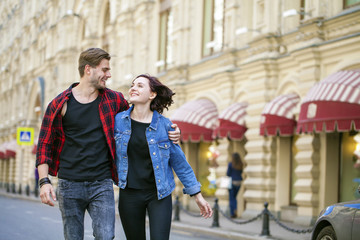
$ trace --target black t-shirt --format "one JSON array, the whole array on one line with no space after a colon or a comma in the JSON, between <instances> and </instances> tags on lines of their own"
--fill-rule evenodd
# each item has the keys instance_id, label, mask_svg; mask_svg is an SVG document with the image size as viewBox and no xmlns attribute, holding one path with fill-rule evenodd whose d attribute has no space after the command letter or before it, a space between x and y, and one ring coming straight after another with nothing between
<instances>
[{"instance_id":1,"label":"black t-shirt","mask_svg":"<svg viewBox=\"0 0 360 240\"><path fill-rule=\"evenodd\" d=\"M151 124L147 123L138 122L131 119L131 135L129 140L127 154L128 152L128 170L127 187L137 189L151 189L156 188L154 173L153 168L146 137L145 133L147 128Z\"/></svg>"},{"instance_id":2,"label":"black t-shirt","mask_svg":"<svg viewBox=\"0 0 360 240\"><path fill-rule=\"evenodd\" d=\"M89 181L102 180L107 178L111 178L110 164L109 160L109 151L99 114L99 110L100 96L92 102L84 104L78 102L71 93L71 95L67 103L67 109L65 115L62 120L65 137L65 142L60 157L58 177L65 179L77 181Z\"/></svg>"}]
</instances>

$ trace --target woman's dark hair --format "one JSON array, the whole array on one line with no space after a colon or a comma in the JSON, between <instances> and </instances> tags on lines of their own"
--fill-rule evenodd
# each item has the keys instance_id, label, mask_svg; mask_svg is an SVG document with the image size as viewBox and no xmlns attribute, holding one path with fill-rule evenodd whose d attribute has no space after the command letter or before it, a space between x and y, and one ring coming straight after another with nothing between
<instances>
[{"instance_id":1,"label":"woman's dark hair","mask_svg":"<svg viewBox=\"0 0 360 240\"><path fill-rule=\"evenodd\" d=\"M239 170L243 170L243 163L239 154L239 153L236 152L232 154L232 167L235 169Z\"/></svg>"},{"instance_id":2,"label":"woman's dark hair","mask_svg":"<svg viewBox=\"0 0 360 240\"><path fill-rule=\"evenodd\" d=\"M142 74L137 76L134 80L141 77L148 79L150 88L152 92L154 92L157 94L155 98L151 101L150 107L151 111L155 110L161 114L162 114L164 109L168 109L168 107L173 103L172 96L176 94L169 88L160 82L156 77L148 75L149 74Z\"/></svg>"}]
</instances>

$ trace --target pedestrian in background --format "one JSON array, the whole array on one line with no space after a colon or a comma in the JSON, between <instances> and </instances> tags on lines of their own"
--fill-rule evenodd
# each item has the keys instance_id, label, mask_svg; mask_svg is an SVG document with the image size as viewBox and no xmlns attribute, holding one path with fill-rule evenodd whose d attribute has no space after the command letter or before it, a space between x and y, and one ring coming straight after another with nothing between
<instances>
[{"instance_id":1,"label":"pedestrian in background","mask_svg":"<svg viewBox=\"0 0 360 240\"><path fill-rule=\"evenodd\" d=\"M115 161L114 118L117 113L128 109L129 105L121 93L106 88L106 82L111 76L109 63L111 56L104 50L97 48L90 48L80 54L78 68L80 75L80 82L73 84L49 103L43 119L39 135L36 159L36 163L39 173L40 196L42 203L54 206L53 200L56 201L56 195L48 175L58 176L58 192L59 208L62 214L64 236L65 240L84 239L84 219L85 211L88 211L92 221L94 239L110 240L114 238L115 230L115 204L113 186L113 181L118 184L118 176ZM173 140L179 140L179 129L172 133L176 136Z\"/></svg>"},{"instance_id":2,"label":"pedestrian in background","mask_svg":"<svg viewBox=\"0 0 360 240\"><path fill-rule=\"evenodd\" d=\"M171 121L160 114L173 103L172 97L174 93L156 78L148 75L139 75L133 81L129 93L129 102L134 105L128 110L116 115L115 121L116 160L119 177L119 213L127 240L141 240L146 239L145 222L146 210L148 213L151 239L162 240L169 239L171 225L172 207L171 193L175 188L173 169L184 186L183 192L194 197L203 218L212 217L212 210L209 204L203 197L200 191L200 185L180 146L169 141L166 133L171 130Z\"/></svg>"},{"instance_id":3,"label":"pedestrian in background","mask_svg":"<svg viewBox=\"0 0 360 240\"><path fill-rule=\"evenodd\" d=\"M236 152L232 154L232 160L228 165L227 172L227 176L231 177L231 188L229 188L229 199L230 211L230 215L233 219L237 217L237 195L240 189L242 180L243 180L242 175L244 166L240 156L239 153Z\"/></svg>"}]
</instances>

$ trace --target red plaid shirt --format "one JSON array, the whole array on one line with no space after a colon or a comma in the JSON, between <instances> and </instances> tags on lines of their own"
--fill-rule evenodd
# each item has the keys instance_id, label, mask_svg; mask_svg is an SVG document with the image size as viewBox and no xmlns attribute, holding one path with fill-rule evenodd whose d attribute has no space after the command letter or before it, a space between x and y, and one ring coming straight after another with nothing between
<instances>
[{"instance_id":1,"label":"red plaid shirt","mask_svg":"<svg viewBox=\"0 0 360 240\"><path fill-rule=\"evenodd\" d=\"M79 84L75 82L72 86L60 94L50 102L46 110L42 123L40 131L36 155L36 167L41 164L49 164L49 174L56 177L59 167L59 159L65 140L65 136L63 128L61 110L65 102L68 101L72 88ZM118 184L118 178L115 161L114 121L116 113L129 109L129 105L121 93L110 90L107 88L98 92L101 99L99 106L99 113L107 143L111 154L109 160L111 164L112 179Z\"/></svg>"}]
</instances>

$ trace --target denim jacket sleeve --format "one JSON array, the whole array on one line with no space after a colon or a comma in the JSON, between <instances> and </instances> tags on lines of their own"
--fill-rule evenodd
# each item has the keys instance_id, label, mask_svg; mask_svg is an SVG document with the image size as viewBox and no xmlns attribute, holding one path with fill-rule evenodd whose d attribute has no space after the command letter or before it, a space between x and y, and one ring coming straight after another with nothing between
<instances>
[{"instance_id":1,"label":"denim jacket sleeve","mask_svg":"<svg viewBox=\"0 0 360 240\"><path fill-rule=\"evenodd\" d=\"M171 140L170 155L170 164L171 166L174 170L176 174L184 186L183 193L191 195L196 193L200 191L201 189L201 185L197 180L193 170L187 160L184 153L181 148L178 144L174 144ZM170 122L169 127L173 123ZM168 129L171 130L171 127Z\"/></svg>"}]
</instances>

